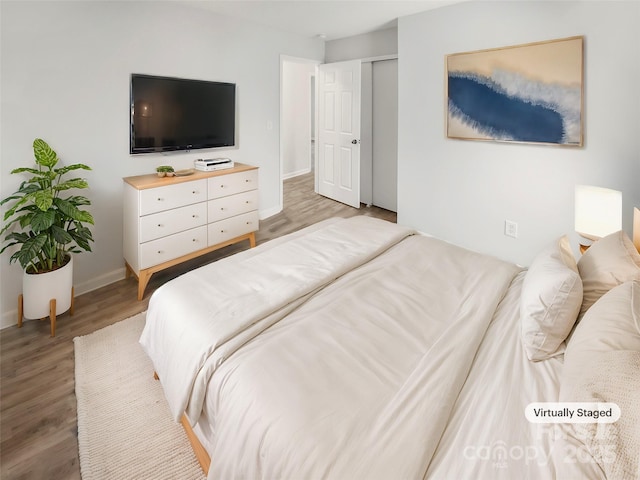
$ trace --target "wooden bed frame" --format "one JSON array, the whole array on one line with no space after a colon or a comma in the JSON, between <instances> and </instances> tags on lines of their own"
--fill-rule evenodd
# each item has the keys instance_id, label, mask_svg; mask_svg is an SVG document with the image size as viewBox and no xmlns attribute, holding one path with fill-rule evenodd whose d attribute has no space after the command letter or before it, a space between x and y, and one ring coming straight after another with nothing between
<instances>
[{"instance_id":1,"label":"wooden bed frame","mask_svg":"<svg viewBox=\"0 0 640 480\"><path fill-rule=\"evenodd\" d=\"M191 444L192 448L201 467L205 474L208 474L209 469L211 462L211 460L205 448L197 437L185 415L183 415L181 419L181 423ZM159 381L159 377L154 370L154 379Z\"/></svg>"},{"instance_id":2,"label":"wooden bed frame","mask_svg":"<svg viewBox=\"0 0 640 480\"><path fill-rule=\"evenodd\" d=\"M206 450L197 437L195 433L189 423L185 415L182 416L181 423L192 446L192 448L201 467L205 474L207 474L210 466L211 460Z\"/></svg>"}]
</instances>

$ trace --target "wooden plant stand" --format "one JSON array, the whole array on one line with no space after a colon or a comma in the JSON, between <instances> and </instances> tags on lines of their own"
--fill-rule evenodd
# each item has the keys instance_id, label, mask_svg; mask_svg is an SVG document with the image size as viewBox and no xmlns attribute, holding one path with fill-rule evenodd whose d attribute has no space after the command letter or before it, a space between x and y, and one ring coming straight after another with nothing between
<instances>
[{"instance_id":1,"label":"wooden plant stand","mask_svg":"<svg viewBox=\"0 0 640 480\"><path fill-rule=\"evenodd\" d=\"M51 333L51 337L55 337L56 323L56 298L50 300L49 305L49 316ZM21 328L23 323L23 313L24 309L23 304L23 294L20 294L18 298L18 322L17 324L18 328ZM71 302L69 310L71 316L74 314L74 286L71 289ZM44 317L39 320L46 320L47 317Z\"/></svg>"}]
</instances>

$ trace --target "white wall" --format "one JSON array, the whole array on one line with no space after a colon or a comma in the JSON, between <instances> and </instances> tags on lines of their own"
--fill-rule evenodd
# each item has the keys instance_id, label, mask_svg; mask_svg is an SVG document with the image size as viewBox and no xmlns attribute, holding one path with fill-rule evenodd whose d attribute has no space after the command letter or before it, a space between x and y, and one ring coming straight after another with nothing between
<instances>
[{"instance_id":1,"label":"white wall","mask_svg":"<svg viewBox=\"0 0 640 480\"><path fill-rule=\"evenodd\" d=\"M573 197L575 184L592 184L623 191L623 228L631 234L632 205L640 205L640 129L638 119L640 108L640 3L603 1L563 2L535 2L468 2L401 18L399 24L399 140L398 221L457 244L527 265L541 248L557 236L568 233L576 246L578 238L573 231ZM585 35L585 146L581 148L552 147L453 140L445 139L444 60L446 54L575 36ZM519 237L515 239L503 235L505 218L519 224Z\"/></svg>"},{"instance_id":2,"label":"white wall","mask_svg":"<svg viewBox=\"0 0 640 480\"><path fill-rule=\"evenodd\" d=\"M16 190L20 181L17 175L7 175L13 168L33 164L31 145L34 138L41 137L50 143L65 163L85 162L94 168L86 175L92 189L87 192L93 203L91 210L96 220L93 252L76 256L74 283L79 294L123 277L122 238L122 177L152 172L157 165L168 163L178 168L189 168L202 151L182 154L129 156L128 129L129 78L132 72L231 82L237 83L238 147L214 152L260 167L260 214L276 213L280 208L279 121L279 78L281 54L321 60L324 54L324 42L288 34L213 14L207 11L169 2L79 2L75 1L17 2L2 0L1 5L1 173L0 194L3 198ZM21 268L15 264L9 266L9 256L6 251L1 258L1 326L16 322L17 297L21 290Z\"/></svg>"},{"instance_id":3,"label":"white wall","mask_svg":"<svg viewBox=\"0 0 640 480\"><path fill-rule=\"evenodd\" d=\"M282 91L281 95L282 101L281 121L282 143L282 171L283 179L306 173L311 172L311 142L312 120L312 78L315 74L316 63L288 58L283 60L282 69Z\"/></svg>"},{"instance_id":4,"label":"white wall","mask_svg":"<svg viewBox=\"0 0 640 480\"><path fill-rule=\"evenodd\" d=\"M364 34L328 41L326 42L325 61L327 63L337 62L341 61L390 55L394 55L398 53L398 31L396 27Z\"/></svg>"}]
</instances>

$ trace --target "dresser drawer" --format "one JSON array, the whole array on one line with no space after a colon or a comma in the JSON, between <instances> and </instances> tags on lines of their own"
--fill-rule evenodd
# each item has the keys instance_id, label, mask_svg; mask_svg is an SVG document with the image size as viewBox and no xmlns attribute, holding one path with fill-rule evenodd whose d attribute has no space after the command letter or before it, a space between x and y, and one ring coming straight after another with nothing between
<instances>
[{"instance_id":1,"label":"dresser drawer","mask_svg":"<svg viewBox=\"0 0 640 480\"><path fill-rule=\"evenodd\" d=\"M170 235L207 224L207 202L202 202L196 204L178 208L145 216L140 218L140 242L142 243Z\"/></svg>"},{"instance_id":2,"label":"dresser drawer","mask_svg":"<svg viewBox=\"0 0 640 480\"><path fill-rule=\"evenodd\" d=\"M202 226L190 230L178 233L145 243L140 245L140 268L142 269L150 267L207 247L207 226Z\"/></svg>"},{"instance_id":3,"label":"dresser drawer","mask_svg":"<svg viewBox=\"0 0 640 480\"><path fill-rule=\"evenodd\" d=\"M259 219L257 210L222 220L208 225L208 244L211 246L254 231L258 230L259 224Z\"/></svg>"},{"instance_id":4,"label":"dresser drawer","mask_svg":"<svg viewBox=\"0 0 640 480\"><path fill-rule=\"evenodd\" d=\"M208 179L208 198L213 199L235 194L259 188L258 187L258 169L248 171L214 177Z\"/></svg>"},{"instance_id":5,"label":"dresser drawer","mask_svg":"<svg viewBox=\"0 0 640 480\"><path fill-rule=\"evenodd\" d=\"M252 211L258 209L258 190L250 191L213 200L208 201L208 223L216 222L223 219Z\"/></svg>"},{"instance_id":6,"label":"dresser drawer","mask_svg":"<svg viewBox=\"0 0 640 480\"><path fill-rule=\"evenodd\" d=\"M200 202L207 201L207 179L199 180L140 190L140 214L141 216L150 214Z\"/></svg>"}]
</instances>

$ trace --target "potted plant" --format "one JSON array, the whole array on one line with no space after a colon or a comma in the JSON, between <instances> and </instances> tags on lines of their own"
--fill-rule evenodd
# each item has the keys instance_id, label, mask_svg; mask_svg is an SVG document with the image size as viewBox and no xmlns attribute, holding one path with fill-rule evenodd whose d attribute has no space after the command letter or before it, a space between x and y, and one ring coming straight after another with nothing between
<instances>
[{"instance_id":1,"label":"potted plant","mask_svg":"<svg viewBox=\"0 0 640 480\"><path fill-rule=\"evenodd\" d=\"M41 318L49 316L52 322L51 333L55 336L55 315L71 309L73 299L73 259L71 254L91 250L92 234L86 224L95 224L92 215L81 207L91 204L85 196L65 195L70 189L88 189L87 180L80 178L67 178L68 173L77 170L92 170L85 164L75 164L56 168L59 159L55 151L42 139L34 139L33 146L36 166L13 169L10 174L29 174L29 178L22 183L16 192L0 201L0 205L10 204L4 216L5 223L0 233L10 232L4 238L5 245L0 253L13 246L19 247L10 258L10 263L18 261L23 269L23 293L20 300L18 326L23 318Z\"/></svg>"},{"instance_id":2,"label":"potted plant","mask_svg":"<svg viewBox=\"0 0 640 480\"><path fill-rule=\"evenodd\" d=\"M174 167L170 166L163 165L156 168L157 174L159 177L170 176L174 176L175 172L174 171Z\"/></svg>"}]
</instances>

